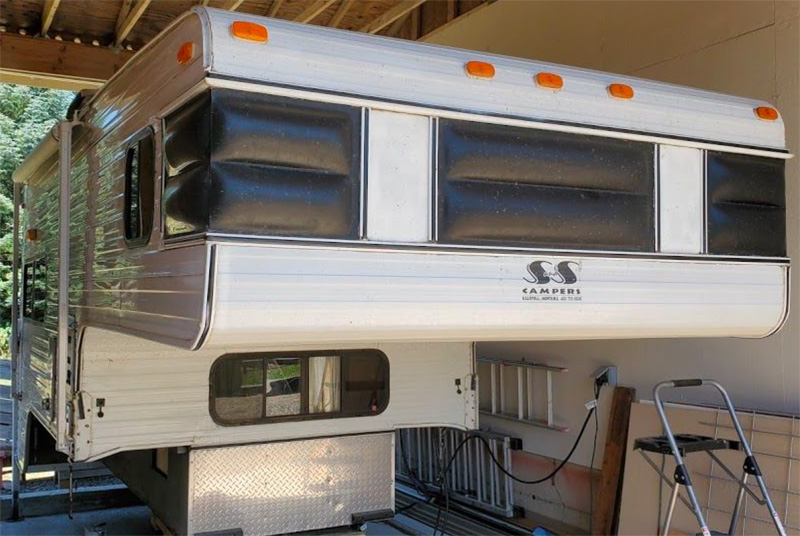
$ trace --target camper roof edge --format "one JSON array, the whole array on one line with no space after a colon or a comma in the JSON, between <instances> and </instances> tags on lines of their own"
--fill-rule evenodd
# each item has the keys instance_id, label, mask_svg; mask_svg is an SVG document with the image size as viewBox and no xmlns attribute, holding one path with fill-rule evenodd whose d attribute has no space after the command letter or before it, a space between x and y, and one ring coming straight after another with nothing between
<instances>
[{"instance_id":1,"label":"camper roof edge","mask_svg":"<svg viewBox=\"0 0 800 536\"><path fill-rule=\"evenodd\" d=\"M533 122L619 131L620 135L642 133L665 138L661 143L670 143L669 138L706 141L719 145L748 147L774 153L771 157L788 158L782 117L770 122L758 118L754 110L769 103L620 75L428 44L315 26L197 6L174 20L164 31L146 45L82 106L82 114L101 98L109 86L188 17L199 17L203 35L198 35L205 70L209 74L240 79L247 82L337 94L415 106L513 118ZM14 182L23 182L57 152L57 144L48 134L13 174ZM251 42L234 37L229 27L237 20L256 22L269 28L267 42ZM477 79L466 74L465 63L475 60L493 63L496 74L492 79ZM563 88L557 91L538 88L533 77L543 71L558 73L563 78ZM611 97L606 88L613 82L631 85L635 96L628 100Z\"/></svg>"},{"instance_id":2,"label":"camper roof edge","mask_svg":"<svg viewBox=\"0 0 800 536\"><path fill-rule=\"evenodd\" d=\"M784 126L780 115L772 121L759 118L756 109L773 106L766 102L625 76L491 54L290 22L217 9L195 8L195 12L208 20L211 48L209 74L271 85L310 90L489 115L509 116L543 122L551 122L655 134L782 151L786 150ZM247 41L234 36L230 27L237 21L247 21L265 26L269 35L264 42ZM537 86L535 75L550 72L562 77L563 85L558 91ZM491 78L469 76L466 65L470 61L486 62L494 67ZM633 98L614 98L608 88L613 84L629 85L633 90Z\"/></svg>"}]
</instances>

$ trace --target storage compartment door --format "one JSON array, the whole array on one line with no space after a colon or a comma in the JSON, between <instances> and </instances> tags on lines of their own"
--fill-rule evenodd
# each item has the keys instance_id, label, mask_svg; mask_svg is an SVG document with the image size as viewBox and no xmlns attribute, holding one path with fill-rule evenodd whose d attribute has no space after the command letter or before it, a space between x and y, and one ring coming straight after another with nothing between
<instances>
[{"instance_id":1,"label":"storage compartment door","mask_svg":"<svg viewBox=\"0 0 800 536\"><path fill-rule=\"evenodd\" d=\"M347 436L192 450L190 465L190 534L229 534L240 530L243 536L262 536L320 530L325 528L346 526L365 518L391 516L394 509L394 432L354 436Z\"/></svg>"}]
</instances>

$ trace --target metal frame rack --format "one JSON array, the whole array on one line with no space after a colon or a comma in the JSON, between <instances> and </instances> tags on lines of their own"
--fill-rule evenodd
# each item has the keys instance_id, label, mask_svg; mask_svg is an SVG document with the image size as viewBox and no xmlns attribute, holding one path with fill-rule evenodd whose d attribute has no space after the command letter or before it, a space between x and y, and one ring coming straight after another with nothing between
<instances>
[{"instance_id":1,"label":"metal frame rack","mask_svg":"<svg viewBox=\"0 0 800 536\"><path fill-rule=\"evenodd\" d=\"M491 404L490 409L481 408L481 414L513 420L538 427L542 427L566 433L570 428L555 423L554 416L553 375L569 372L567 368L553 366L542 364L488 357L479 357L477 362L490 364L491 375L489 384ZM508 367L516 370L517 407L517 414L510 414L506 412L506 393L508 388L505 381L505 371ZM545 376L546 402L545 418L538 417L535 401L535 376L537 372L543 372Z\"/></svg>"},{"instance_id":2,"label":"metal frame rack","mask_svg":"<svg viewBox=\"0 0 800 536\"><path fill-rule=\"evenodd\" d=\"M513 473L511 452L522 448L521 440L502 435L480 431L466 432L450 428L420 428L398 430L395 467L398 480L407 485L417 487L420 483L429 491L440 493L444 484L441 480L442 463L447 463L461 443L470 435L480 435L488 443L492 454L508 473ZM513 482L493 462L483 441L474 440L465 442L453 461L447 476L447 488L452 500L507 518L514 517L515 511L513 500Z\"/></svg>"}]
</instances>

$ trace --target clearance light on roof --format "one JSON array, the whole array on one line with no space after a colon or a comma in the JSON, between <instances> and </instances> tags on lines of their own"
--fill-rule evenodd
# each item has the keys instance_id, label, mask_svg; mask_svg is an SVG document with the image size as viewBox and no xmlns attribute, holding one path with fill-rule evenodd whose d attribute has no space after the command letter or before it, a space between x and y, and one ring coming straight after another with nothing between
<instances>
[{"instance_id":1,"label":"clearance light on roof","mask_svg":"<svg viewBox=\"0 0 800 536\"><path fill-rule=\"evenodd\" d=\"M490 79L494 77L496 72L494 66L489 63L481 61L470 61L466 63L465 67L467 74L475 78Z\"/></svg>"},{"instance_id":2,"label":"clearance light on roof","mask_svg":"<svg viewBox=\"0 0 800 536\"><path fill-rule=\"evenodd\" d=\"M182 65L186 64L193 58L194 54L194 42L185 42L179 49L177 53L177 62Z\"/></svg>"},{"instance_id":3,"label":"clearance light on roof","mask_svg":"<svg viewBox=\"0 0 800 536\"><path fill-rule=\"evenodd\" d=\"M608 86L608 91L611 96L615 98L622 99L632 99L634 96L634 91L632 87L628 85L615 83Z\"/></svg>"},{"instance_id":4,"label":"clearance light on roof","mask_svg":"<svg viewBox=\"0 0 800 536\"><path fill-rule=\"evenodd\" d=\"M262 25L245 21L234 21L231 26L231 31L234 36L240 39L255 42L266 42L268 39L268 32L266 27Z\"/></svg>"},{"instance_id":5,"label":"clearance light on roof","mask_svg":"<svg viewBox=\"0 0 800 536\"><path fill-rule=\"evenodd\" d=\"M536 73L535 80L536 85L542 88L554 90L559 90L563 88L563 80L561 76L557 74L544 72Z\"/></svg>"},{"instance_id":6,"label":"clearance light on roof","mask_svg":"<svg viewBox=\"0 0 800 536\"><path fill-rule=\"evenodd\" d=\"M774 121L778 119L779 115L776 109L771 107L762 106L755 108L755 112L757 117L763 120Z\"/></svg>"},{"instance_id":7,"label":"clearance light on roof","mask_svg":"<svg viewBox=\"0 0 800 536\"><path fill-rule=\"evenodd\" d=\"M40 234L39 230L34 228L29 228L31 229L27 229L25 235L28 241L35 241L39 240L40 236Z\"/></svg>"}]
</instances>

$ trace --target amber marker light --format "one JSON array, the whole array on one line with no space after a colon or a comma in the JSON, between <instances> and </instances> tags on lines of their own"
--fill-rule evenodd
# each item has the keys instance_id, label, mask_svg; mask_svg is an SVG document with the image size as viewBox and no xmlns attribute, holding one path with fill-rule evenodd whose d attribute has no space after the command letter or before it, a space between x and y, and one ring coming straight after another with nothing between
<instances>
[{"instance_id":1,"label":"amber marker light","mask_svg":"<svg viewBox=\"0 0 800 536\"><path fill-rule=\"evenodd\" d=\"M535 75L535 84L539 87L556 91L562 89L564 84L563 79L560 75L546 72L540 72Z\"/></svg>"},{"instance_id":2,"label":"amber marker light","mask_svg":"<svg viewBox=\"0 0 800 536\"><path fill-rule=\"evenodd\" d=\"M194 54L194 42L186 42L178 49L177 56L177 62L182 65L187 64L193 58Z\"/></svg>"},{"instance_id":3,"label":"amber marker light","mask_svg":"<svg viewBox=\"0 0 800 536\"><path fill-rule=\"evenodd\" d=\"M31 229L27 229L25 234L28 241L36 241L39 239L40 235L39 230L34 228L29 228Z\"/></svg>"},{"instance_id":4,"label":"amber marker light","mask_svg":"<svg viewBox=\"0 0 800 536\"><path fill-rule=\"evenodd\" d=\"M475 78L490 79L494 77L496 73L495 68L491 63L480 61L468 61L465 66L467 74Z\"/></svg>"},{"instance_id":5,"label":"amber marker light","mask_svg":"<svg viewBox=\"0 0 800 536\"><path fill-rule=\"evenodd\" d=\"M268 39L268 32L266 27L262 25L245 21L234 21L231 26L231 31L234 36L240 39L255 42L266 42Z\"/></svg>"},{"instance_id":6,"label":"amber marker light","mask_svg":"<svg viewBox=\"0 0 800 536\"><path fill-rule=\"evenodd\" d=\"M634 98L634 91L632 87L628 85L624 84L615 83L608 86L608 91L609 95L615 98L628 100Z\"/></svg>"},{"instance_id":7,"label":"amber marker light","mask_svg":"<svg viewBox=\"0 0 800 536\"><path fill-rule=\"evenodd\" d=\"M776 109L771 107L761 106L754 109L756 116L760 119L770 121L774 121L778 119L779 115Z\"/></svg>"}]
</instances>

